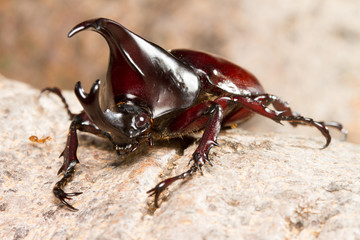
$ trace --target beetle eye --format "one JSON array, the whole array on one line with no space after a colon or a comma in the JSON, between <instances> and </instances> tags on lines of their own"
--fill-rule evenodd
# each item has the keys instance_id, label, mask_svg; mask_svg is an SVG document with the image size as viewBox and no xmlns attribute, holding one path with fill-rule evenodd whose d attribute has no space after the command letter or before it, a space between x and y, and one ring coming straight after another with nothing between
<instances>
[{"instance_id":1,"label":"beetle eye","mask_svg":"<svg viewBox=\"0 0 360 240\"><path fill-rule=\"evenodd\" d=\"M135 126L140 129L147 128L149 124L149 116L145 113L141 113L135 116Z\"/></svg>"}]
</instances>

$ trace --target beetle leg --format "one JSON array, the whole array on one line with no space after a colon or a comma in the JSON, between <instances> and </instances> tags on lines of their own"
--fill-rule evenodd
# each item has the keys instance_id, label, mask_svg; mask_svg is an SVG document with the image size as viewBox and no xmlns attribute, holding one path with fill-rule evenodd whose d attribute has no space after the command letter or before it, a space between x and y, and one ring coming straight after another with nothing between
<instances>
[{"instance_id":1,"label":"beetle leg","mask_svg":"<svg viewBox=\"0 0 360 240\"><path fill-rule=\"evenodd\" d=\"M45 92L51 92L57 95L58 96L59 96L63 103L65 107L65 109L66 109L70 119L71 120L75 117L75 113L74 115L70 110L69 106L66 101L66 100L63 96L60 89L56 87L52 88L51 88L47 87L49 88L45 88L41 91L40 95L41 94Z\"/></svg>"},{"instance_id":2,"label":"beetle leg","mask_svg":"<svg viewBox=\"0 0 360 240\"><path fill-rule=\"evenodd\" d=\"M62 94L60 89L55 87L53 88L46 88L41 91L41 93L46 92L50 92L54 93L59 96L64 104L69 116L72 121L69 130L66 146L60 157L65 157L62 165L58 172L58 175L64 171L64 174L60 181L56 183L53 189L53 192L56 198L57 198L65 205L69 208L73 210L78 210L66 202L65 198L66 199L71 199L70 196L75 196L81 194L81 192L65 193L63 189L68 182L71 181L75 172L75 166L79 162L76 155L77 147L78 147L77 130L91 133L102 137L106 137L113 142L109 134L99 129L84 111L79 114L73 114L70 110L68 105L65 99Z\"/></svg>"},{"instance_id":3,"label":"beetle leg","mask_svg":"<svg viewBox=\"0 0 360 240\"><path fill-rule=\"evenodd\" d=\"M216 141L218 135L221 128L221 124L223 117L223 110L221 106L217 103L213 102L208 102L203 104L197 105L202 109L198 109L197 113L199 112L203 113L200 115L210 115L207 122L203 135L197 148L193 154L191 159L189 163L193 160L193 164L190 169L183 173L174 177L166 179L158 184L152 189L147 192L150 196L155 195L155 207L159 208L158 201L159 195L171 184L176 181L180 179L184 179L192 175L198 170L202 173L202 167L206 162L212 166L212 164L208 158L208 154L212 146L217 146L218 144ZM207 106L211 103L210 107Z\"/></svg>"},{"instance_id":4,"label":"beetle leg","mask_svg":"<svg viewBox=\"0 0 360 240\"><path fill-rule=\"evenodd\" d=\"M260 101L261 97L262 96L258 96L254 98L236 95L234 96L229 96L229 101L235 102L239 104L243 107L253 112L257 113L273 120L278 123L281 123L281 121L286 121L290 123L294 126L300 125L308 125L316 127L322 134L325 138L326 142L322 148L323 149L329 145L331 141L331 137L328 129L325 123L316 121L310 118L304 117L296 113L291 111L287 105L283 105L283 107L278 107L273 110L265 106L270 104L270 99L263 99L266 101Z\"/></svg>"},{"instance_id":5,"label":"beetle leg","mask_svg":"<svg viewBox=\"0 0 360 240\"><path fill-rule=\"evenodd\" d=\"M58 172L58 174L64 171L64 175L61 180L56 183L53 189L53 192L56 198L58 198L62 203L68 207L73 210L78 210L72 206L65 201L65 199L71 199L70 196L75 196L81 194L81 192L65 193L63 189L68 182L72 180L75 171L75 167L78 162L79 164L78 158L77 160L76 152L78 145L77 132L76 134L77 127L81 122L81 114L75 116L70 126L67 141L66 146L64 150L59 157L64 157L64 161L61 167Z\"/></svg>"},{"instance_id":6,"label":"beetle leg","mask_svg":"<svg viewBox=\"0 0 360 240\"><path fill-rule=\"evenodd\" d=\"M328 127L334 128L338 130L343 134L343 139L341 140L345 141L347 137L348 132L347 131L343 126L341 123L333 121L320 121L320 123L321 123Z\"/></svg>"},{"instance_id":7,"label":"beetle leg","mask_svg":"<svg viewBox=\"0 0 360 240\"><path fill-rule=\"evenodd\" d=\"M76 153L78 145L77 130L88 132L93 134L102 136L106 136L106 133L103 132L94 125L85 112L81 112L80 114L74 115L73 121L72 121L70 126L66 145L64 150L59 157L65 157L62 165L57 174L64 172L64 174L60 181L57 182L53 189L54 196L59 199L62 203L68 207L73 210L78 210L67 203L65 199L72 199L69 197L78 195L83 192L65 193L63 189L68 182L71 181L75 172L75 167L77 163L79 163Z\"/></svg>"},{"instance_id":8,"label":"beetle leg","mask_svg":"<svg viewBox=\"0 0 360 240\"><path fill-rule=\"evenodd\" d=\"M75 172L75 168L76 162L74 162L71 166L67 168L62 179L56 183L53 189L53 192L56 198L57 198L65 205L72 210L76 211L79 210L75 208L66 201L64 200L67 199L71 200L70 196L74 196L82 194L82 192L65 193L63 189L66 184L72 179Z\"/></svg>"},{"instance_id":9,"label":"beetle leg","mask_svg":"<svg viewBox=\"0 0 360 240\"><path fill-rule=\"evenodd\" d=\"M212 164L208 158L208 154L212 146L218 146L218 143L216 141L218 135L221 128L221 124L223 117L223 110L220 104L215 103L203 114L207 115L211 115L206 125L203 135L197 148L193 154L192 159L189 161L194 161L194 165L203 175L201 168L206 162L212 166Z\"/></svg>"},{"instance_id":10,"label":"beetle leg","mask_svg":"<svg viewBox=\"0 0 360 240\"><path fill-rule=\"evenodd\" d=\"M299 113L295 112L292 111L288 103L287 102L282 100L278 97L274 95L268 94L262 94L255 97L255 100L259 101L266 105L272 104L276 110L281 111L283 111L282 115L284 116L288 116L299 117L300 115ZM346 140L347 135L347 131L343 126L343 125L337 122L331 121L318 121L318 123L324 125L328 127L334 128L340 131L343 135L343 140ZM298 122L294 121L289 123L295 127L299 124L307 125L305 124L307 123L302 122Z\"/></svg>"},{"instance_id":11,"label":"beetle leg","mask_svg":"<svg viewBox=\"0 0 360 240\"><path fill-rule=\"evenodd\" d=\"M154 203L156 208L159 208L158 202L159 196L167 187L177 180L181 179L185 179L186 177L190 176L198 170L196 166L192 166L189 170L181 174L174 177L168 178L163 181L162 181L155 186L155 187L148 191L146 192L151 195L149 196L155 195Z\"/></svg>"}]
</instances>

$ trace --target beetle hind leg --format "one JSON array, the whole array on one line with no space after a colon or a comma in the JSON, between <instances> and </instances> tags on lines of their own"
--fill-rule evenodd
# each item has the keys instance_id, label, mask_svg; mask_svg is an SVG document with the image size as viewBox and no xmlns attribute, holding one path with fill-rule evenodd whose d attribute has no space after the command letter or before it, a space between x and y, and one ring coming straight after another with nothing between
<instances>
[{"instance_id":1,"label":"beetle hind leg","mask_svg":"<svg viewBox=\"0 0 360 240\"><path fill-rule=\"evenodd\" d=\"M338 130L339 131L343 134L343 139L341 140L345 141L347 139L347 135L348 133L346 129L344 128L342 124L334 121L321 121L319 122L325 125L325 126L333 128Z\"/></svg>"},{"instance_id":2,"label":"beetle hind leg","mask_svg":"<svg viewBox=\"0 0 360 240\"><path fill-rule=\"evenodd\" d=\"M313 126L317 128L322 134L325 137L326 141L326 142L321 149L328 147L331 141L331 137L328 129L326 125L321 122L315 121L313 119L304 117L299 115L300 116L285 116L281 117L281 121L286 121L293 125L293 126L297 126L298 124L305 125Z\"/></svg>"},{"instance_id":3,"label":"beetle hind leg","mask_svg":"<svg viewBox=\"0 0 360 240\"><path fill-rule=\"evenodd\" d=\"M276 122L280 123L283 121L289 122L292 126L303 125L307 125L315 127L320 131L325 138L326 142L322 148L326 148L331 142L331 137L329 131L327 127L331 127L336 128L342 132L346 137L346 131L340 123L332 122L315 121L311 118L304 117L297 113L292 111L288 104L277 97L273 95L267 94L263 94L250 97L246 97L237 95L229 97L229 101L235 102L239 104L243 107L253 112L257 113L273 120ZM266 107L271 104L274 106L275 110Z\"/></svg>"},{"instance_id":4,"label":"beetle hind leg","mask_svg":"<svg viewBox=\"0 0 360 240\"><path fill-rule=\"evenodd\" d=\"M255 97L255 100L260 101L265 105L268 106L266 105L272 104L276 110L281 111L283 111L282 115L291 118L291 117L295 118L292 122L289 118L289 123L295 127L300 124L303 125L312 125L311 123L309 124L305 123L308 121L296 121L296 116L297 117L301 117L300 113L294 112L292 111L288 103L287 102L282 100L278 97L274 95L270 94L262 94ZM333 121L318 121L318 123L324 125L324 126L336 129L342 133L343 135L343 140L346 140L347 135L347 131L343 126L343 125L337 122Z\"/></svg>"}]
</instances>

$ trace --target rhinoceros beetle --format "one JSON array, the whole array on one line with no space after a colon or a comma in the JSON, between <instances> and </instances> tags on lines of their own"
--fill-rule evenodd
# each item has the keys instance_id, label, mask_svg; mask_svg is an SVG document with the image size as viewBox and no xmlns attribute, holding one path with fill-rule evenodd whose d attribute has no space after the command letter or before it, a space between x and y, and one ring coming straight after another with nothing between
<instances>
[{"instance_id":1,"label":"rhinoceros beetle","mask_svg":"<svg viewBox=\"0 0 360 240\"><path fill-rule=\"evenodd\" d=\"M142 38L118 23L109 19L99 18L85 21L75 26L68 35L70 37L84 30L90 29L102 35L107 42L110 49L110 58L106 81L96 80L89 93L86 93L79 82L75 85L75 93L84 110L78 114L71 113L66 102L58 88L47 88L43 90L52 92L58 95L62 100L72 121L70 125L66 146L61 155L64 159L63 163L57 174L64 173L63 177L54 186L53 193L64 205L73 210L77 210L65 200L82 192L67 193L62 189L73 177L76 165L79 161L76 154L78 145L77 130L90 133L107 138L113 145L118 154L124 154L135 151L142 144L152 145L154 140L182 136L203 129L203 134L196 149L191 158L192 164L188 170L177 176L166 179L147 192L151 195L155 195L155 206L158 207L158 201L160 193L175 181L186 178L198 171L202 173L202 166L206 164L213 165L208 158L209 151L213 145L218 145L216 140L221 128L240 123L248 119L255 113L262 115L279 123L284 121L289 122L292 126L305 125L316 127L326 139L325 148L330 144L331 138L328 127L336 128L346 136L346 131L340 123L319 121L304 117L292 110L286 102L271 94L266 93L256 77L246 70L229 61L214 55L194 50L178 49L167 51L157 45ZM274 109L268 108L271 103Z\"/></svg>"}]
</instances>

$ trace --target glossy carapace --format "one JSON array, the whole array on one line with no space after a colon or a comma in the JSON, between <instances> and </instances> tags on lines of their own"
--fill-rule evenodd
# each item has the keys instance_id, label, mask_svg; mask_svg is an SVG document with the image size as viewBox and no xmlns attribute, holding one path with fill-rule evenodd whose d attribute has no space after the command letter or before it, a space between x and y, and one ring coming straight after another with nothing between
<instances>
[{"instance_id":1,"label":"glossy carapace","mask_svg":"<svg viewBox=\"0 0 360 240\"><path fill-rule=\"evenodd\" d=\"M43 91L50 91L61 97L72 121L70 125L66 146L61 155L64 159L63 164L58 173L64 173L63 177L55 185L53 191L56 197L65 205L71 209L76 210L65 200L82 192L67 193L63 190L65 185L72 179L76 164L79 163L76 154L78 144L77 131L83 131L107 138L113 145L118 154L124 154L134 151L142 144L152 145L154 140L181 136L198 130L205 129L192 158L192 166L182 174L163 180L147 193L155 196L155 206L158 207L159 194L172 183L177 180L186 178L198 171L202 173L202 166L207 163L212 165L208 158L208 154L211 147L217 144L216 140L221 128L240 123L250 117L254 113L262 115L279 123L285 121L294 126L301 125L309 125L317 128L325 138L326 142L323 148L327 147L332 140L327 127L334 127L346 134L341 124L334 122L315 121L292 111L287 103L272 94L266 93L257 79L248 71L222 58L203 52L192 50L179 49L167 51L157 45L146 40L127 29L118 23L108 19L101 18L86 21L79 24L70 31L69 38L86 29L92 30L102 35L110 48L110 59L106 80L96 80L89 93L84 92L79 81L75 87L75 93L83 107L83 111L77 114L71 113L68 106L59 89L55 88L47 88ZM269 108L272 104L273 109Z\"/></svg>"}]
</instances>

